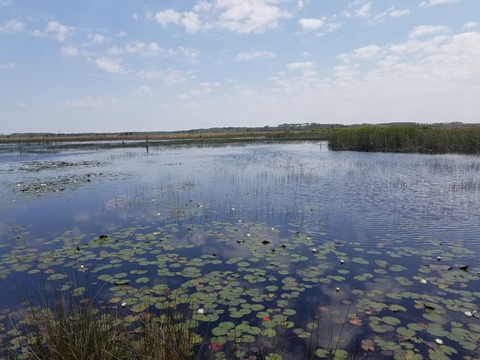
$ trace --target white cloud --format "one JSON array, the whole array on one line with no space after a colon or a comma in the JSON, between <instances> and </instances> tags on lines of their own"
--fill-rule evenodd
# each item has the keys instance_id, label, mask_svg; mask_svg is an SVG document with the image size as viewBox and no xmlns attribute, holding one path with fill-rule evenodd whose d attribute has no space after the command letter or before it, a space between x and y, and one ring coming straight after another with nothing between
<instances>
[{"instance_id":1,"label":"white cloud","mask_svg":"<svg viewBox=\"0 0 480 360\"><path fill-rule=\"evenodd\" d=\"M8 0L0 0L0 7L4 7L8 6L12 4L12 1Z\"/></svg>"},{"instance_id":2,"label":"white cloud","mask_svg":"<svg viewBox=\"0 0 480 360\"><path fill-rule=\"evenodd\" d=\"M347 10L343 11L341 15L348 18L356 17L357 18L365 18L370 16L370 11L372 6L372 2L363 3L363 1L357 0L354 1L347 6Z\"/></svg>"},{"instance_id":3,"label":"white cloud","mask_svg":"<svg viewBox=\"0 0 480 360\"><path fill-rule=\"evenodd\" d=\"M379 56L381 51L381 47L376 45L369 45L364 47L356 49L351 53L351 57L358 60L365 61L370 61L375 60Z\"/></svg>"},{"instance_id":4,"label":"white cloud","mask_svg":"<svg viewBox=\"0 0 480 360\"><path fill-rule=\"evenodd\" d=\"M432 6L448 4L452 4L457 2L459 0L430 0L420 3L420 7L423 8L427 8Z\"/></svg>"},{"instance_id":5,"label":"white cloud","mask_svg":"<svg viewBox=\"0 0 480 360\"><path fill-rule=\"evenodd\" d=\"M389 13L390 17L400 17L406 15L407 15L412 11L409 9L405 9L403 10L393 10Z\"/></svg>"},{"instance_id":6,"label":"white cloud","mask_svg":"<svg viewBox=\"0 0 480 360\"><path fill-rule=\"evenodd\" d=\"M372 61L378 59L382 52L382 48L377 45L369 45L364 47L358 48L354 50L347 54L347 53L340 54L337 58L345 63L349 63L353 60L362 61Z\"/></svg>"},{"instance_id":7,"label":"white cloud","mask_svg":"<svg viewBox=\"0 0 480 360\"><path fill-rule=\"evenodd\" d=\"M158 12L154 15L155 19L161 26L166 27L170 24L174 24L183 26L187 32L194 33L200 31L206 31L212 29L222 29L234 32L243 33L261 33L271 29L277 28L281 19L289 19L292 15L287 11L282 9L278 6L279 0L246 0L242 1L232 0L217 0L212 3L202 1L198 3L193 7L192 11L180 12L170 9Z\"/></svg>"},{"instance_id":8,"label":"white cloud","mask_svg":"<svg viewBox=\"0 0 480 360\"><path fill-rule=\"evenodd\" d=\"M167 9L167 10L155 13L155 19L158 23L164 27L171 23L178 24L180 20L181 16L181 14L171 9Z\"/></svg>"},{"instance_id":9,"label":"white cloud","mask_svg":"<svg viewBox=\"0 0 480 360\"><path fill-rule=\"evenodd\" d=\"M368 3L363 4L355 13L354 17L358 17L362 18L366 17L370 15L370 11L372 6L372 3L370 2L366 2Z\"/></svg>"},{"instance_id":10,"label":"white cloud","mask_svg":"<svg viewBox=\"0 0 480 360\"><path fill-rule=\"evenodd\" d=\"M450 32L450 28L445 26L444 26L419 25L421 26L417 26L410 32L409 37L412 38L416 38L424 36L426 36L439 33L446 33Z\"/></svg>"},{"instance_id":11,"label":"white cloud","mask_svg":"<svg viewBox=\"0 0 480 360\"><path fill-rule=\"evenodd\" d=\"M71 35L74 28L62 24L57 21L49 21L44 31L36 30L32 33L36 36L51 36L58 41L62 42Z\"/></svg>"},{"instance_id":12,"label":"white cloud","mask_svg":"<svg viewBox=\"0 0 480 360\"><path fill-rule=\"evenodd\" d=\"M193 78L193 77L190 73L171 69L165 70L158 69L152 68L153 69L143 70L139 71L137 74L140 78L151 81L158 81L163 82L166 86L171 86L183 83Z\"/></svg>"},{"instance_id":13,"label":"white cloud","mask_svg":"<svg viewBox=\"0 0 480 360\"><path fill-rule=\"evenodd\" d=\"M125 54L134 55L138 55L144 57L152 56L156 56L162 53L163 49L155 42L148 43L140 42L132 42L127 44L122 47L114 46L108 49L108 54L110 55L117 56Z\"/></svg>"},{"instance_id":14,"label":"white cloud","mask_svg":"<svg viewBox=\"0 0 480 360\"><path fill-rule=\"evenodd\" d=\"M203 12L210 11L212 8L212 3L205 1L200 1L194 6L193 10L196 12Z\"/></svg>"},{"instance_id":15,"label":"white cloud","mask_svg":"<svg viewBox=\"0 0 480 360\"><path fill-rule=\"evenodd\" d=\"M322 27L325 23L326 17L321 17L323 18L302 18L298 21L303 29L306 30L316 30Z\"/></svg>"},{"instance_id":16,"label":"white cloud","mask_svg":"<svg viewBox=\"0 0 480 360\"><path fill-rule=\"evenodd\" d=\"M316 75L315 64L314 62L293 62L295 63L286 64L288 69L293 71L300 70L302 74L302 77L307 78L308 78L312 77Z\"/></svg>"},{"instance_id":17,"label":"white cloud","mask_svg":"<svg viewBox=\"0 0 480 360\"><path fill-rule=\"evenodd\" d=\"M68 57L75 57L79 55L79 49L73 46L67 46L61 48L62 54Z\"/></svg>"},{"instance_id":18,"label":"white cloud","mask_svg":"<svg viewBox=\"0 0 480 360\"><path fill-rule=\"evenodd\" d=\"M101 69L108 72L113 73L124 73L125 71L124 67L117 60L107 57L101 57L95 60L95 64Z\"/></svg>"},{"instance_id":19,"label":"white cloud","mask_svg":"<svg viewBox=\"0 0 480 360\"><path fill-rule=\"evenodd\" d=\"M260 33L270 29L277 28L281 19L289 18L293 15L275 5L279 2L275 0L246 0L242 1L232 0L217 0L215 7L221 12L219 16L219 27L228 30L241 33Z\"/></svg>"},{"instance_id":20,"label":"white cloud","mask_svg":"<svg viewBox=\"0 0 480 360\"><path fill-rule=\"evenodd\" d=\"M297 3L298 10L299 9L303 9L305 6L305 4L303 0L298 0Z\"/></svg>"},{"instance_id":21,"label":"white cloud","mask_svg":"<svg viewBox=\"0 0 480 360\"><path fill-rule=\"evenodd\" d=\"M91 44L102 44L111 41L111 38L101 34L88 34L88 36L87 36L90 41Z\"/></svg>"},{"instance_id":22,"label":"white cloud","mask_svg":"<svg viewBox=\"0 0 480 360\"><path fill-rule=\"evenodd\" d=\"M8 21L2 25L0 23L0 33L13 33L21 31L25 28L25 24L22 22L18 20L13 19Z\"/></svg>"},{"instance_id":23,"label":"white cloud","mask_svg":"<svg viewBox=\"0 0 480 360\"><path fill-rule=\"evenodd\" d=\"M179 46L177 52L172 52L175 54L177 53L183 56L184 60L191 62L196 62L197 59L199 54L198 53L195 49L188 48L181 46Z\"/></svg>"},{"instance_id":24,"label":"white cloud","mask_svg":"<svg viewBox=\"0 0 480 360\"><path fill-rule=\"evenodd\" d=\"M275 53L267 51L255 50L256 51L244 52L240 53L236 55L235 60L238 61L244 61L242 62L250 61L254 59L259 58L271 59L276 57Z\"/></svg>"},{"instance_id":25,"label":"white cloud","mask_svg":"<svg viewBox=\"0 0 480 360\"><path fill-rule=\"evenodd\" d=\"M181 23L185 28L188 33L189 32L194 33L200 31L202 28L202 23L199 17L196 13L192 12L186 12L182 14L184 15L180 21Z\"/></svg>"},{"instance_id":26,"label":"white cloud","mask_svg":"<svg viewBox=\"0 0 480 360\"><path fill-rule=\"evenodd\" d=\"M462 27L463 29L470 30L475 28L479 25L478 24L477 22L470 21L472 22L469 22L465 23Z\"/></svg>"}]
</instances>

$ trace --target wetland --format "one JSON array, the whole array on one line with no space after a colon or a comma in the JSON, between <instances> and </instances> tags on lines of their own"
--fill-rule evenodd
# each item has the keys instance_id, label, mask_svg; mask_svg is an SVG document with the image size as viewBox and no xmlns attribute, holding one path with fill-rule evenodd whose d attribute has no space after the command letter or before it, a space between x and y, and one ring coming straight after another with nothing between
<instances>
[{"instance_id":1,"label":"wetland","mask_svg":"<svg viewBox=\"0 0 480 360\"><path fill-rule=\"evenodd\" d=\"M143 144L124 142L49 145L3 146L0 152L0 335L2 351L25 352L29 303L40 304L65 292L68 298L89 298L101 312L114 312L120 320L135 325L145 314L159 315L175 309L187 314L189 323L199 337L194 349L197 358L294 359L303 358L462 359L478 358L480 339L480 237L480 159L477 155L356 152L331 151L325 141L235 141L223 142Z\"/></svg>"}]
</instances>

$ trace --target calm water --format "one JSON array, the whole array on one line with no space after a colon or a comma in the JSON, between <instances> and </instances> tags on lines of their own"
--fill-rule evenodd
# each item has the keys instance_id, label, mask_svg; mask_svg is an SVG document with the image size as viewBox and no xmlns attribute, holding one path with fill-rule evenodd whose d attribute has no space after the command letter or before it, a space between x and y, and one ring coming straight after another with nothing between
<instances>
[{"instance_id":1,"label":"calm water","mask_svg":"<svg viewBox=\"0 0 480 360\"><path fill-rule=\"evenodd\" d=\"M159 312L171 306L190 307L201 334L208 334L206 341L219 344L226 350L236 338L244 349L259 347L266 353L277 351L280 343L285 359L313 349L319 357L337 348L337 358L357 350L369 358L460 358L474 354L480 337L478 310L480 294L480 158L473 156L329 152L326 143L300 142L295 143L235 144L220 146L166 146L146 148L126 148L89 150L67 149L53 153L36 148L34 152L0 151L0 302L3 314L1 332L8 330L8 315L20 318L19 293L26 292L35 297L34 287L46 280L47 287L82 288L87 281L100 306L119 308L125 301L125 315L146 311Z\"/></svg>"}]
</instances>

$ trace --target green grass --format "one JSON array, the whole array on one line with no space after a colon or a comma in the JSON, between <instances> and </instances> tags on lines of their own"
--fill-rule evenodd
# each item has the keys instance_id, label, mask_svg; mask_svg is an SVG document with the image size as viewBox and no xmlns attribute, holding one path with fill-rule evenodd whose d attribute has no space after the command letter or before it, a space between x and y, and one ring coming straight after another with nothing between
<instances>
[{"instance_id":1,"label":"green grass","mask_svg":"<svg viewBox=\"0 0 480 360\"><path fill-rule=\"evenodd\" d=\"M414 152L445 153L449 152L454 153L476 153L480 152L480 127L471 126L455 127L406 126L368 126L356 128L340 129L330 132L329 139L329 147L334 150L374 151L391 152Z\"/></svg>"},{"instance_id":2,"label":"green grass","mask_svg":"<svg viewBox=\"0 0 480 360\"><path fill-rule=\"evenodd\" d=\"M157 360L178 360L195 359L194 350L203 339L194 331L196 323L190 320L188 315L174 309L155 316L147 312L137 313L124 309L120 306L101 310L87 298L82 296L78 297L73 294L65 295L57 289L53 305L49 303L43 298L43 304L35 305L28 301L23 302L23 316L15 322L11 320L13 325L0 350L0 357L10 359L59 360L118 360L122 359Z\"/></svg>"}]
</instances>

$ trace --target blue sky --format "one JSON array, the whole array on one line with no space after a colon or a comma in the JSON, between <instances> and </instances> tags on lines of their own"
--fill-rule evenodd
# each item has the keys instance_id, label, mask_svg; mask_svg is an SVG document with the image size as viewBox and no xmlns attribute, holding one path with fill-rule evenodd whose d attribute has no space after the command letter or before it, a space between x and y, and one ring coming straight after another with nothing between
<instances>
[{"instance_id":1,"label":"blue sky","mask_svg":"<svg viewBox=\"0 0 480 360\"><path fill-rule=\"evenodd\" d=\"M170 131L212 127L277 125L284 123L340 123L344 124L410 121L425 123L461 121L480 123L480 0L367 1L363 0L201 0L197 1L99 0L67 1L0 0L0 133L29 132L83 132Z\"/></svg>"}]
</instances>

